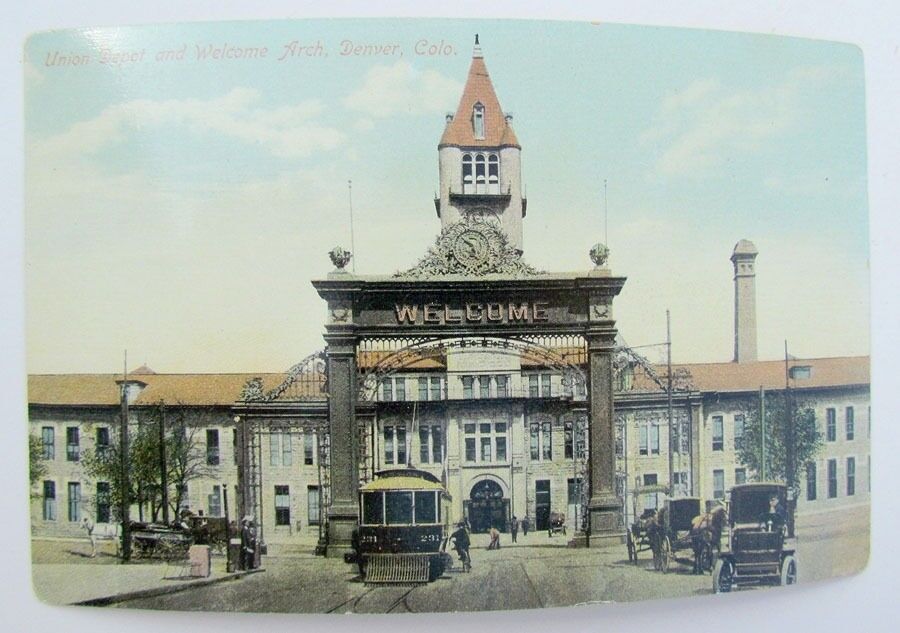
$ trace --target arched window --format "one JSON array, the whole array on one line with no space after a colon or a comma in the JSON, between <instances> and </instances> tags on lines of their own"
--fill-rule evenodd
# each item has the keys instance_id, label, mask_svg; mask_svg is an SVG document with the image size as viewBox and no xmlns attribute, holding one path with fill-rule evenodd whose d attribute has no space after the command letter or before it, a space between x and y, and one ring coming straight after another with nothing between
<instances>
[{"instance_id":1,"label":"arched window","mask_svg":"<svg viewBox=\"0 0 900 633\"><path fill-rule=\"evenodd\" d=\"M474 193L473 159L471 154L465 153L462 158L462 175L463 193Z\"/></svg>"},{"instance_id":2,"label":"arched window","mask_svg":"<svg viewBox=\"0 0 900 633\"><path fill-rule=\"evenodd\" d=\"M473 110L473 128L475 139L484 139L484 106L479 103L475 103Z\"/></svg>"},{"instance_id":3,"label":"arched window","mask_svg":"<svg viewBox=\"0 0 900 633\"><path fill-rule=\"evenodd\" d=\"M500 194L499 179L499 158L497 154L493 153L488 155L488 193L495 194Z\"/></svg>"},{"instance_id":4,"label":"arched window","mask_svg":"<svg viewBox=\"0 0 900 633\"><path fill-rule=\"evenodd\" d=\"M487 190L486 185L486 158L484 154L480 153L475 156L475 193L486 193Z\"/></svg>"}]
</instances>

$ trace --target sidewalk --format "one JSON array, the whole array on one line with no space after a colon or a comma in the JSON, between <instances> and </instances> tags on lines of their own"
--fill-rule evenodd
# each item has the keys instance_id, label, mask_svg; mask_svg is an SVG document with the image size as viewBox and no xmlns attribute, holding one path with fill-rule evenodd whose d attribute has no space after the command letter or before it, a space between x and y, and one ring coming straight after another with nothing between
<instances>
[{"instance_id":1,"label":"sidewalk","mask_svg":"<svg viewBox=\"0 0 900 633\"><path fill-rule=\"evenodd\" d=\"M213 557L211 575L205 578L177 577L185 571L180 565L143 561L126 564L120 564L114 555L101 548L96 558L89 558L60 542L48 552L48 543L33 544L32 584L36 595L41 601L51 604L64 605L140 592L161 592L178 591L186 587L207 584L238 577L244 574L230 574L225 571L226 561L222 556Z\"/></svg>"}]
</instances>

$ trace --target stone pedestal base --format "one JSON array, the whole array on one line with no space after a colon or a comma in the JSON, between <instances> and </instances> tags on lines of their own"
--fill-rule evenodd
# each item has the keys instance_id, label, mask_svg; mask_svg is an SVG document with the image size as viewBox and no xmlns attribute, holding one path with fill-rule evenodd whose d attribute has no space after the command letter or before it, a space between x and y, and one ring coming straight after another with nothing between
<instances>
[{"instance_id":1,"label":"stone pedestal base","mask_svg":"<svg viewBox=\"0 0 900 633\"><path fill-rule=\"evenodd\" d=\"M621 504L619 499L614 496L599 496L591 499L588 506L590 525L591 541L595 538L613 534L619 534L621 531Z\"/></svg>"},{"instance_id":2,"label":"stone pedestal base","mask_svg":"<svg viewBox=\"0 0 900 633\"><path fill-rule=\"evenodd\" d=\"M626 542L626 533L621 531L612 532L589 536L583 533L577 535L566 545L571 548L585 548L620 547Z\"/></svg>"},{"instance_id":3,"label":"stone pedestal base","mask_svg":"<svg viewBox=\"0 0 900 633\"><path fill-rule=\"evenodd\" d=\"M352 552L352 534L358 525L358 520L356 508L333 508L328 517L326 557L331 558L342 558L345 553Z\"/></svg>"}]
</instances>

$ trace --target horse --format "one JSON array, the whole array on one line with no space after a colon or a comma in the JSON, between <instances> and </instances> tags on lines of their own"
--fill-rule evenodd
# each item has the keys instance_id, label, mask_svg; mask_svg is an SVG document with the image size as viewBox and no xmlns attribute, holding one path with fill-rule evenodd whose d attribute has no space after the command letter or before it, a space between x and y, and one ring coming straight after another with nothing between
<instances>
[{"instance_id":1,"label":"horse","mask_svg":"<svg viewBox=\"0 0 900 633\"><path fill-rule=\"evenodd\" d=\"M658 511L655 509L646 509L642 514L640 518L641 531L645 534L650 548L653 555L654 568L659 571L662 566L662 542L664 537L662 525L662 515L665 509Z\"/></svg>"},{"instance_id":2,"label":"horse","mask_svg":"<svg viewBox=\"0 0 900 633\"><path fill-rule=\"evenodd\" d=\"M694 556L693 567L693 574L700 574L711 569L713 560L712 555L713 547L718 554L721 550L721 535L725 524L726 510L724 506L718 506L710 512L699 515L692 520L690 534L691 544ZM706 560L703 559L706 553Z\"/></svg>"}]
</instances>

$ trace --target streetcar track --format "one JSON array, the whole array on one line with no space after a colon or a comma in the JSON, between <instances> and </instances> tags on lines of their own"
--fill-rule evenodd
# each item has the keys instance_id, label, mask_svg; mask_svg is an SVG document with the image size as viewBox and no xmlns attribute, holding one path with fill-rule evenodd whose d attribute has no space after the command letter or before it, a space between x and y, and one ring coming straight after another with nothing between
<instances>
[{"instance_id":1,"label":"streetcar track","mask_svg":"<svg viewBox=\"0 0 900 633\"><path fill-rule=\"evenodd\" d=\"M360 602L360 601L376 589L376 587L371 587L358 596L349 598L343 602L327 610L326 613L333 613L340 609L352 601L351 609L354 613Z\"/></svg>"}]
</instances>

